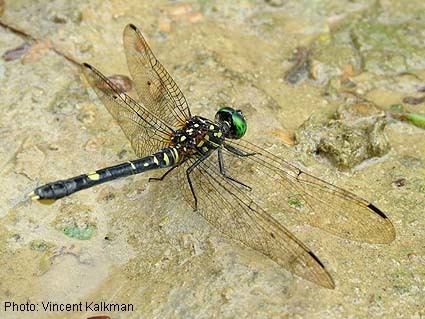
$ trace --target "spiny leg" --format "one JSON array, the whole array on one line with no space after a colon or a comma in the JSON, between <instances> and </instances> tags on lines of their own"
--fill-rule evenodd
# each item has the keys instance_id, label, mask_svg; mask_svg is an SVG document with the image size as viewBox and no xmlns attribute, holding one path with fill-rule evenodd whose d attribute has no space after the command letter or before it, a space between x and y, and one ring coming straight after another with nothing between
<instances>
[{"instance_id":1,"label":"spiny leg","mask_svg":"<svg viewBox=\"0 0 425 319\"><path fill-rule=\"evenodd\" d=\"M165 172L162 176L158 178L156 177L150 177L148 180L148 182L155 181L161 181L172 171L180 165L177 165L170 168L170 169Z\"/></svg>"},{"instance_id":2,"label":"spiny leg","mask_svg":"<svg viewBox=\"0 0 425 319\"><path fill-rule=\"evenodd\" d=\"M246 153L231 145L224 143L223 144L224 148L228 150L230 152L236 155L241 157L245 157L252 156L257 154L259 154L254 152L252 153Z\"/></svg>"},{"instance_id":3,"label":"spiny leg","mask_svg":"<svg viewBox=\"0 0 425 319\"><path fill-rule=\"evenodd\" d=\"M211 153L206 153L200 157L186 170L186 174L190 189L194 198L194 211L198 210L197 209L197 199L192 182L190 176L190 175L194 169L209 157Z\"/></svg>"},{"instance_id":4,"label":"spiny leg","mask_svg":"<svg viewBox=\"0 0 425 319\"><path fill-rule=\"evenodd\" d=\"M218 152L218 158L220 173L226 178L247 188L247 189L251 191L252 189L251 187L243 183L228 175L225 170L224 165L224 161L222 151L219 147Z\"/></svg>"}]
</instances>

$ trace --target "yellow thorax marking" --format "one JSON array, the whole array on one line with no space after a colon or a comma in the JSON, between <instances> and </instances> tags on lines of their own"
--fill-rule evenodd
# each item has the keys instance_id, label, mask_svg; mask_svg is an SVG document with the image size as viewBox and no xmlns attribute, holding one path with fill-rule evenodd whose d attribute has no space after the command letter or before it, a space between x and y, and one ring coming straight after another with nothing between
<instances>
[{"instance_id":1,"label":"yellow thorax marking","mask_svg":"<svg viewBox=\"0 0 425 319\"><path fill-rule=\"evenodd\" d=\"M169 165L170 161L168 156L164 151L163 155L164 161L167 166Z\"/></svg>"},{"instance_id":2,"label":"yellow thorax marking","mask_svg":"<svg viewBox=\"0 0 425 319\"><path fill-rule=\"evenodd\" d=\"M174 153L174 158L175 162L177 162L179 157L179 156L178 152L176 148L172 148L172 149Z\"/></svg>"}]
</instances>

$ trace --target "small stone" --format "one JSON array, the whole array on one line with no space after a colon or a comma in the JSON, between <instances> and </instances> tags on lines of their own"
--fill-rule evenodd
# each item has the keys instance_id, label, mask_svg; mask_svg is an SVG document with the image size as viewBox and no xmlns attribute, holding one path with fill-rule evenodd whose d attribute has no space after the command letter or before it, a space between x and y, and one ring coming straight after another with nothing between
<instances>
[{"instance_id":1,"label":"small stone","mask_svg":"<svg viewBox=\"0 0 425 319\"><path fill-rule=\"evenodd\" d=\"M406 179L404 178L399 178L392 182L392 184L396 187L402 187L406 185Z\"/></svg>"},{"instance_id":2,"label":"small stone","mask_svg":"<svg viewBox=\"0 0 425 319\"><path fill-rule=\"evenodd\" d=\"M32 46L30 43L25 42L19 46L13 49L7 51L2 55L3 59L7 62L16 60L22 58Z\"/></svg>"}]
</instances>

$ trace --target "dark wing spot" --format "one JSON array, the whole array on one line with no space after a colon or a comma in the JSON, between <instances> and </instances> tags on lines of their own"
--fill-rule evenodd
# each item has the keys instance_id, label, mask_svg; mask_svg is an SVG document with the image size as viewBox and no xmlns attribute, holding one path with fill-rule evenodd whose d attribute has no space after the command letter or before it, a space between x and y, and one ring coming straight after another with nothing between
<instances>
[{"instance_id":1,"label":"dark wing spot","mask_svg":"<svg viewBox=\"0 0 425 319\"><path fill-rule=\"evenodd\" d=\"M385 219L387 219L387 217L382 211L372 204L369 204L367 207L380 216Z\"/></svg>"},{"instance_id":2,"label":"dark wing spot","mask_svg":"<svg viewBox=\"0 0 425 319\"><path fill-rule=\"evenodd\" d=\"M274 234L275 233L270 233L270 236L275 239L276 238Z\"/></svg>"},{"instance_id":3,"label":"dark wing spot","mask_svg":"<svg viewBox=\"0 0 425 319\"><path fill-rule=\"evenodd\" d=\"M92 70L92 66L89 64L84 62L83 65L85 67Z\"/></svg>"},{"instance_id":4,"label":"dark wing spot","mask_svg":"<svg viewBox=\"0 0 425 319\"><path fill-rule=\"evenodd\" d=\"M314 260L323 268L325 268L323 264L318 258L312 251L310 251L308 252L311 257L313 257Z\"/></svg>"},{"instance_id":5,"label":"dark wing spot","mask_svg":"<svg viewBox=\"0 0 425 319\"><path fill-rule=\"evenodd\" d=\"M132 29L137 31L137 27L133 24L129 24L129 25Z\"/></svg>"},{"instance_id":6,"label":"dark wing spot","mask_svg":"<svg viewBox=\"0 0 425 319\"><path fill-rule=\"evenodd\" d=\"M147 81L147 85L150 86L152 84L151 81Z\"/></svg>"}]
</instances>

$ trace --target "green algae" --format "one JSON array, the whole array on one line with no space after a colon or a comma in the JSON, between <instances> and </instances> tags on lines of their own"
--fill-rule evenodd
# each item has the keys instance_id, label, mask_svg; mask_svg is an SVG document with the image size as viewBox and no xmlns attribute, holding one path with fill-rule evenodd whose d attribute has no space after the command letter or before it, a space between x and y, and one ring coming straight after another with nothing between
<instances>
[{"instance_id":1,"label":"green algae","mask_svg":"<svg viewBox=\"0 0 425 319\"><path fill-rule=\"evenodd\" d=\"M409 112L405 115L407 121L418 127L423 128L425 129L425 114L422 114Z\"/></svg>"},{"instance_id":2,"label":"green algae","mask_svg":"<svg viewBox=\"0 0 425 319\"><path fill-rule=\"evenodd\" d=\"M73 238L81 240L86 240L90 239L93 235L96 229L97 228L93 225L86 225L79 227L81 226L74 225L76 226L68 226L63 229L63 233L67 236Z\"/></svg>"},{"instance_id":3,"label":"green algae","mask_svg":"<svg viewBox=\"0 0 425 319\"><path fill-rule=\"evenodd\" d=\"M54 245L43 240L33 240L35 241L31 241L30 246L31 250L37 251L39 252L43 252L47 251L53 247L54 247Z\"/></svg>"}]
</instances>

